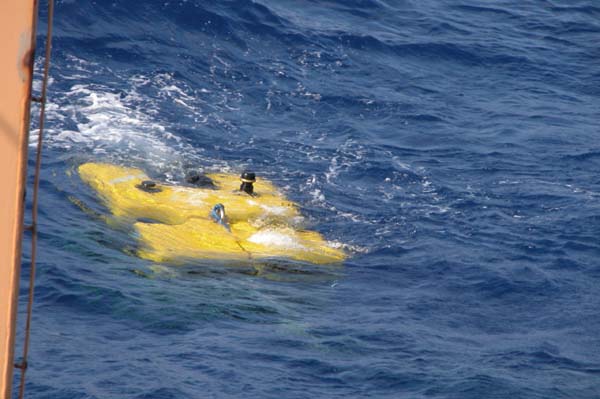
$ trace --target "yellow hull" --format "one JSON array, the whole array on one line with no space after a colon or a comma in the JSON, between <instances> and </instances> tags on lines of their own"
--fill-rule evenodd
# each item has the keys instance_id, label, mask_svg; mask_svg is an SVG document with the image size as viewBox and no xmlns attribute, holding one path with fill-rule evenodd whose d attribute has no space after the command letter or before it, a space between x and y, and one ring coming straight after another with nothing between
<instances>
[{"instance_id":1,"label":"yellow hull","mask_svg":"<svg viewBox=\"0 0 600 399\"><path fill-rule=\"evenodd\" d=\"M331 247L318 232L294 229L294 222L301 218L297 205L284 197L271 182L261 179L256 182L256 196L251 196L239 191L239 177L231 174L209 174L217 189L210 189L157 184L153 193L142 190L137 186L149 178L142 170L101 163L85 163L78 168L81 178L95 190L114 216L124 221L133 223L140 243L139 256L153 261L178 263L186 259L213 259L243 261L256 259L277 258L290 259L318 264L342 263L346 256L343 251ZM208 217L217 203L223 204L227 216L229 229Z\"/></svg>"}]
</instances>

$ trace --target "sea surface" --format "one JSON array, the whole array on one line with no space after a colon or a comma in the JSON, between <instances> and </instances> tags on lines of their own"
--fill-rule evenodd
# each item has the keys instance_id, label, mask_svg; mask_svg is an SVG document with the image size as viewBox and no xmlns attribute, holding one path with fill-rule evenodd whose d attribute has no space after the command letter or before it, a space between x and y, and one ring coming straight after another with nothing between
<instances>
[{"instance_id":1,"label":"sea surface","mask_svg":"<svg viewBox=\"0 0 600 399\"><path fill-rule=\"evenodd\" d=\"M29 399L114 398L600 398L600 3L596 1L520 0L245 0L213 1L57 0L41 186L39 258L26 395ZM289 198L299 203L308 225L351 254L342 266L271 265L258 272L205 261L189 262L180 267L137 259L135 233L109 226L99 216L109 212L77 175L77 166L92 160L142 168L156 180L179 183L189 168L238 173L248 168L276 183ZM46 13L42 0L36 71L41 72ZM19 318L23 322L29 253L25 250ZM31 142L38 136L34 121Z\"/></svg>"}]
</instances>

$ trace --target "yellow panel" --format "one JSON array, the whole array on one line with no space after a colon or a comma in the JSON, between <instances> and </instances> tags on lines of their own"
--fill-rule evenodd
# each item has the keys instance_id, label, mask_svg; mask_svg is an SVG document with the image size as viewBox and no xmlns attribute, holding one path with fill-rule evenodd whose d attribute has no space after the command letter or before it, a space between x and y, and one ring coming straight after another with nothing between
<instances>
[{"instance_id":1,"label":"yellow panel","mask_svg":"<svg viewBox=\"0 0 600 399\"><path fill-rule=\"evenodd\" d=\"M218 190L157 184L157 188L162 191L155 193L145 192L136 187L144 180L149 180L148 176L139 169L99 163L88 163L79 166L79 172L82 179L95 189L114 215L134 220L146 218L151 219L167 224L180 224L192 217L206 218L215 204L222 203L225 207L229 220L234 221L260 217L276 219L288 219L299 216L297 206L278 193L270 182L263 180L257 180L256 186L261 188L260 196L252 197L230 188L239 185L239 177L232 175L210 175L218 186ZM267 188L267 192L262 192L263 185Z\"/></svg>"}]
</instances>

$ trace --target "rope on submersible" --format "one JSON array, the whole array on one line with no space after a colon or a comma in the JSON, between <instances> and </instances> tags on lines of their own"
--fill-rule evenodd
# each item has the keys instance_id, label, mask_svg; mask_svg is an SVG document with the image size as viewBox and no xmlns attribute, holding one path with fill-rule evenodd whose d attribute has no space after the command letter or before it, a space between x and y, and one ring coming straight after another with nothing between
<instances>
[{"instance_id":1,"label":"rope on submersible","mask_svg":"<svg viewBox=\"0 0 600 399\"><path fill-rule=\"evenodd\" d=\"M39 122L39 130L36 149L36 158L33 187L32 210L32 224L23 228L31 232L31 248L30 269L28 299L24 340L22 359L20 363L15 364L15 367L21 370L21 375L18 399L23 399L24 395L25 381L26 372L28 365L27 361L29 349L32 310L34 294L36 265L38 205L41 162L41 155L43 138L46 100L51 51L52 33L54 6L54 0L48 0L48 14L44 64L42 84L40 97L32 97L31 100L40 103Z\"/></svg>"}]
</instances>

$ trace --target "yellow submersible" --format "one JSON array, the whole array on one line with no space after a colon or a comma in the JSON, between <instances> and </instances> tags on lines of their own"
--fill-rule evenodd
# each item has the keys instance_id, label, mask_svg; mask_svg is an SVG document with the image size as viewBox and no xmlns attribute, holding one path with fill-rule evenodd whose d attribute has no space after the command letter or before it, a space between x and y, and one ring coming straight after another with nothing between
<instances>
[{"instance_id":1,"label":"yellow submersible","mask_svg":"<svg viewBox=\"0 0 600 399\"><path fill-rule=\"evenodd\" d=\"M254 260L277 259L287 259L318 264L334 264L342 262L346 258L346 254L326 241L318 232L300 229L296 227L301 217L297 204L288 200L271 182L265 179L257 179L254 173L246 172L240 177L234 174L220 173L202 175L193 173L186 179L190 186L180 186L154 182L140 169L103 163L86 163L79 166L78 171L82 180L92 187L115 218L126 223L132 223L139 241L138 257L158 262L181 263L189 259L209 259L244 262Z\"/></svg>"}]
</instances>

